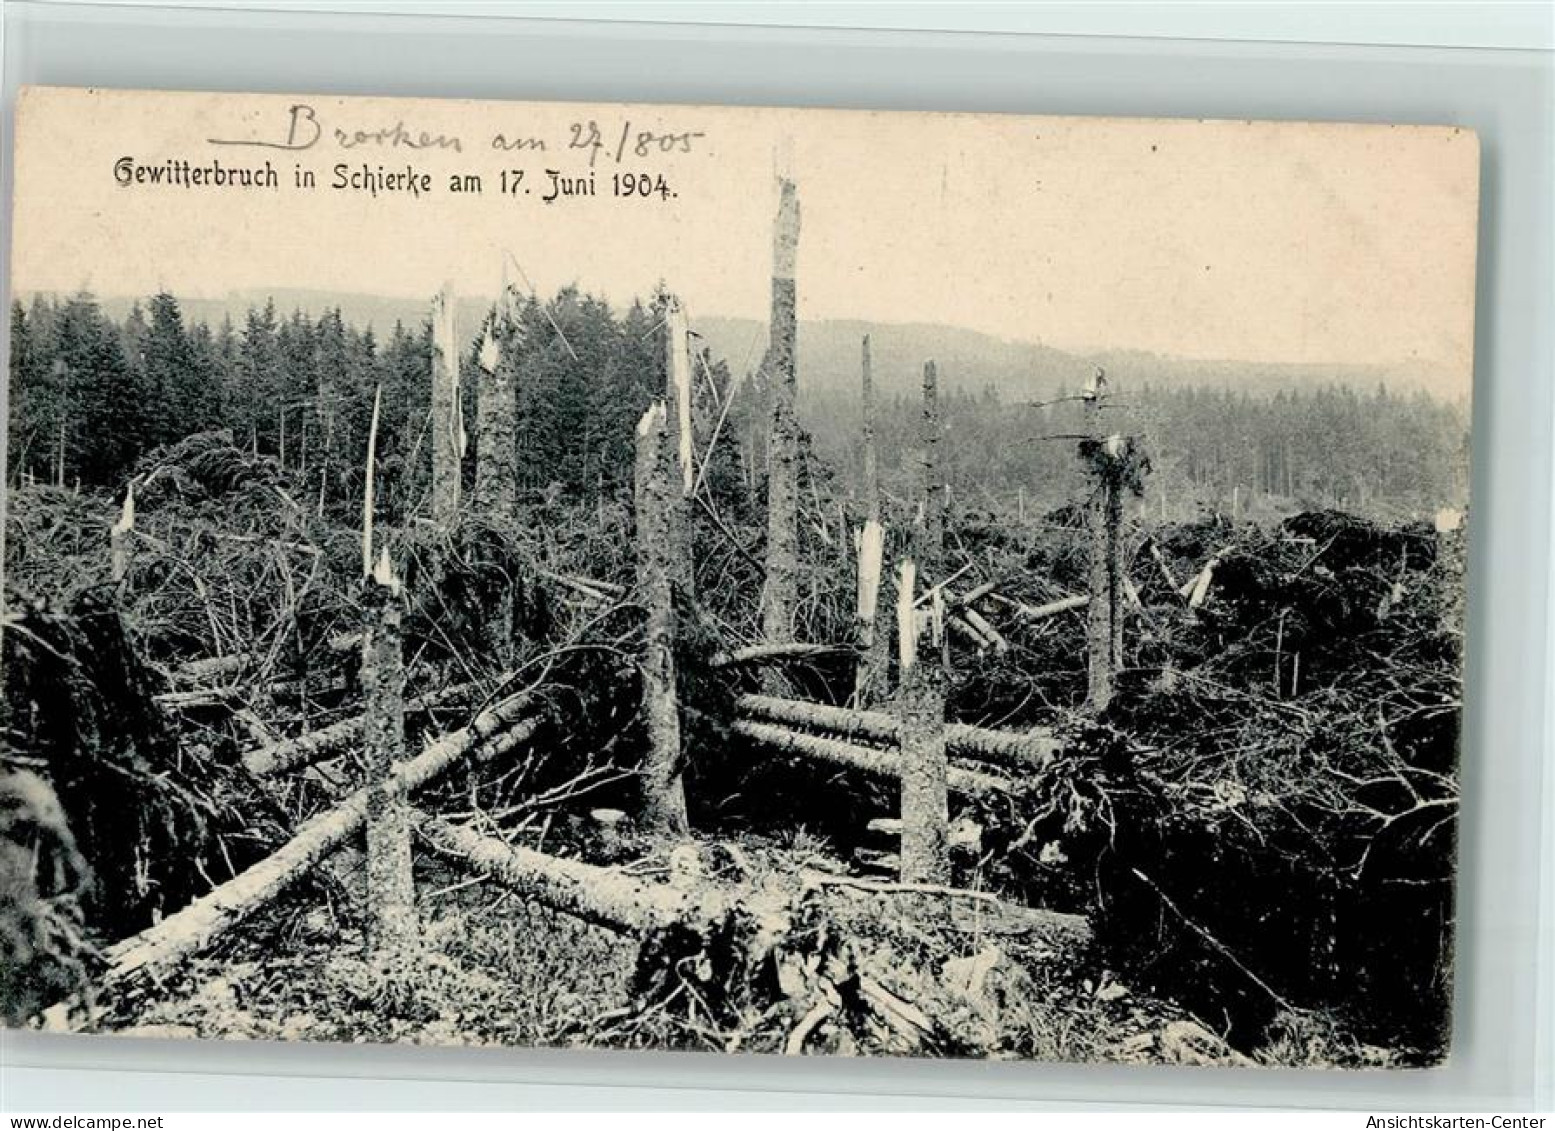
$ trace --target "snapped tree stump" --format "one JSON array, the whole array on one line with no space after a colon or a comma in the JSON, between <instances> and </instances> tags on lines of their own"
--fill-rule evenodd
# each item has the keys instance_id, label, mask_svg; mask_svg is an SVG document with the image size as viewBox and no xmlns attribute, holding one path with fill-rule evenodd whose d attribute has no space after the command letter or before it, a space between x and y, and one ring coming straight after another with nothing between
<instances>
[{"instance_id":1,"label":"snapped tree stump","mask_svg":"<svg viewBox=\"0 0 1555 1131\"><path fill-rule=\"evenodd\" d=\"M478 357L476 476L473 502L481 515L499 529L511 530L517 519L517 365L521 332L506 295L489 322Z\"/></svg>"},{"instance_id":2,"label":"snapped tree stump","mask_svg":"<svg viewBox=\"0 0 1555 1131\"><path fill-rule=\"evenodd\" d=\"M365 704L363 731L368 793L367 822L367 905L370 941L378 952L410 950L419 935L414 892L408 806L397 779L404 743L403 594L385 549L371 576L364 580L364 629L361 673Z\"/></svg>"},{"instance_id":3,"label":"snapped tree stump","mask_svg":"<svg viewBox=\"0 0 1555 1131\"><path fill-rule=\"evenodd\" d=\"M774 233L770 341L762 366L773 399L768 445L768 531L764 581L761 597L762 636L769 643L784 643L793 640L793 618L798 586L798 482L799 442L796 412L796 256L800 225L800 210L794 182L782 178L779 183L779 204Z\"/></svg>"},{"instance_id":4,"label":"snapped tree stump","mask_svg":"<svg viewBox=\"0 0 1555 1131\"><path fill-rule=\"evenodd\" d=\"M459 354L455 329L455 298L451 286L445 286L432 301L431 419L432 511L434 521L446 525L452 523L458 511L461 493L461 471L465 442L461 402Z\"/></svg>"},{"instance_id":5,"label":"snapped tree stump","mask_svg":"<svg viewBox=\"0 0 1555 1131\"><path fill-rule=\"evenodd\" d=\"M913 528L913 559L904 564L898 595L898 622L902 639L899 686L896 699L901 757L900 815L902 822L900 877L906 883L944 883L949 879L947 758L944 731L946 646L943 585L934 590L927 652L919 648L914 575L919 569L938 582L943 576L943 545L946 492L939 461L940 432L936 365L931 361L924 364L921 445L923 473L920 515Z\"/></svg>"},{"instance_id":6,"label":"snapped tree stump","mask_svg":"<svg viewBox=\"0 0 1555 1131\"><path fill-rule=\"evenodd\" d=\"M646 611L642 665L643 713L649 744L640 770L644 826L661 833L683 836L688 829L684 792L681 780L682 743L674 655L676 624L674 589L676 543L672 523L673 494L679 489L679 479L672 481L665 406L661 400L648 408L638 425L635 492L637 524L637 574L639 598Z\"/></svg>"},{"instance_id":7,"label":"snapped tree stump","mask_svg":"<svg viewBox=\"0 0 1555 1131\"><path fill-rule=\"evenodd\" d=\"M861 347L861 377L863 412L862 446L863 450L862 487L867 517L859 533L857 578L856 635L859 655L853 699L859 707L867 707L884 695L888 663L888 642L877 626L878 602L884 551L884 528L881 521L880 492L875 429L875 413L870 336L864 335Z\"/></svg>"}]
</instances>

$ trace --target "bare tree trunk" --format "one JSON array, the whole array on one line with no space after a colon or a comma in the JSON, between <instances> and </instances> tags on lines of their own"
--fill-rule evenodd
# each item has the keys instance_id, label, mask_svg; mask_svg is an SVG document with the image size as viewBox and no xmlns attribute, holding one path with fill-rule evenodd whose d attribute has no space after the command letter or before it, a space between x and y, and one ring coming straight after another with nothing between
<instances>
[{"instance_id":1,"label":"bare tree trunk","mask_svg":"<svg viewBox=\"0 0 1555 1131\"><path fill-rule=\"evenodd\" d=\"M773 402L768 449L768 526L765 576L761 600L763 636L769 644L793 640L793 620L798 580L798 426L796 416L796 297L795 264L801 214L794 182L785 179L780 181L780 202L775 225L770 340L763 366Z\"/></svg>"},{"instance_id":2,"label":"bare tree trunk","mask_svg":"<svg viewBox=\"0 0 1555 1131\"><path fill-rule=\"evenodd\" d=\"M877 630L878 601L884 548L884 530L881 520L880 495L876 438L876 410L873 385L870 336L864 335L861 346L862 424L862 485L867 517L860 533L858 555L856 634L859 653L854 700L861 707L877 701L884 692L888 662L887 636Z\"/></svg>"},{"instance_id":3,"label":"bare tree trunk","mask_svg":"<svg viewBox=\"0 0 1555 1131\"><path fill-rule=\"evenodd\" d=\"M1087 626L1088 680L1087 706L1096 712L1105 709L1112 699L1116 674L1121 658L1120 566L1118 536L1121 520L1121 501L1118 484L1102 445L1098 417L1103 393L1099 391L1085 402L1085 411L1094 488L1088 507L1088 523L1090 547L1090 570Z\"/></svg>"},{"instance_id":4,"label":"bare tree trunk","mask_svg":"<svg viewBox=\"0 0 1555 1131\"><path fill-rule=\"evenodd\" d=\"M372 575L363 582L365 618L361 673L365 705L363 733L367 784L367 901L370 939L375 950L385 952L409 949L419 935L414 893L408 804L399 783L400 763L404 747L403 596L385 549Z\"/></svg>"},{"instance_id":5,"label":"bare tree trunk","mask_svg":"<svg viewBox=\"0 0 1555 1131\"><path fill-rule=\"evenodd\" d=\"M685 834L688 826L681 775L681 735L675 671L674 540L670 524L671 502L679 484L672 484L664 402L657 401L646 411L637 429L636 488L637 540L639 598L646 610L645 641L642 669L643 711L649 739L641 774L644 826L661 833Z\"/></svg>"},{"instance_id":6,"label":"bare tree trunk","mask_svg":"<svg viewBox=\"0 0 1555 1131\"><path fill-rule=\"evenodd\" d=\"M65 485L65 475L66 463L65 452L66 426L65 419L62 413L59 423L57 447L56 472L56 486L62 490Z\"/></svg>"},{"instance_id":7,"label":"bare tree trunk","mask_svg":"<svg viewBox=\"0 0 1555 1131\"><path fill-rule=\"evenodd\" d=\"M432 310L433 335L431 369L431 399L432 513L434 521L440 524L451 524L459 508L461 489L461 469L464 446L463 422L460 393L459 354L455 332L455 298L450 285L444 287L433 299Z\"/></svg>"},{"instance_id":8,"label":"bare tree trunk","mask_svg":"<svg viewBox=\"0 0 1555 1131\"><path fill-rule=\"evenodd\" d=\"M910 883L943 883L949 879L947 762L944 728L945 626L942 587L936 591L930 620L929 647L910 657L905 648L899 690L901 765L901 880ZM924 471L922 513L913 530L914 561L937 584L943 580L943 552L945 489L939 465L940 429L937 399L937 369L932 361L924 367L921 440ZM917 635L913 587L904 583L898 595L901 630Z\"/></svg>"},{"instance_id":9,"label":"bare tree trunk","mask_svg":"<svg viewBox=\"0 0 1555 1131\"><path fill-rule=\"evenodd\" d=\"M677 299L671 298L666 315L667 337L666 441L672 456L675 472L670 493L668 518L675 571L673 580L679 588L683 608L692 595L693 550L690 505L695 482L693 420L693 377L688 328L684 310Z\"/></svg>"},{"instance_id":10,"label":"bare tree trunk","mask_svg":"<svg viewBox=\"0 0 1555 1131\"><path fill-rule=\"evenodd\" d=\"M505 303L489 328L480 355L480 371L477 398L477 461L474 490L475 502L481 514L496 527L510 531L516 523L517 494L516 411L516 385L517 343L512 339L517 330Z\"/></svg>"}]
</instances>

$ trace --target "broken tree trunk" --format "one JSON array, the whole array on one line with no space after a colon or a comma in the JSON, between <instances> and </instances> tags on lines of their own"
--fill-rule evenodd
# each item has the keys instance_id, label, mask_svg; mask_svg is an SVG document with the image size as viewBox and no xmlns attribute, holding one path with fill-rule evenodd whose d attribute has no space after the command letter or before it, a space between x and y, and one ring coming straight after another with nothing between
<instances>
[{"instance_id":1,"label":"broken tree trunk","mask_svg":"<svg viewBox=\"0 0 1555 1131\"><path fill-rule=\"evenodd\" d=\"M648 741L641 772L644 826L660 833L683 835L688 827L680 770L682 758L674 653L676 627L674 594L675 546L672 524L672 501L680 483L671 481L665 406L661 400L650 406L638 424L636 469L637 565L639 599L646 611L644 650L642 667L643 709Z\"/></svg>"},{"instance_id":2,"label":"broken tree trunk","mask_svg":"<svg viewBox=\"0 0 1555 1131\"><path fill-rule=\"evenodd\" d=\"M666 394L666 443L674 466L673 485L669 495L667 519L672 543L673 582L679 589L683 603L692 596L693 554L690 504L696 480L693 453L693 378L688 327L685 312L678 300L671 297L666 314L667 339Z\"/></svg>"},{"instance_id":3,"label":"broken tree trunk","mask_svg":"<svg viewBox=\"0 0 1555 1131\"><path fill-rule=\"evenodd\" d=\"M432 515L435 522L445 525L452 523L458 510L461 490L461 469L464 446L463 420L460 393L459 355L455 330L455 298L450 284L445 286L432 301L431 415Z\"/></svg>"},{"instance_id":4,"label":"broken tree trunk","mask_svg":"<svg viewBox=\"0 0 1555 1131\"><path fill-rule=\"evenodd\" d=\"M508 536L517 526L517 420L516 375L520 330L510 307L511 293L505 289L502 299L490 315L477 357L477 443L473 515L479 520ZM492 544L483 540L475 550L476 566L488 568L496 580L489 613L481 627L485 648L505 664L514 653L516 582L510 570L503 567Z\"/></svg>"},{"instance_id":5,"label":"broken tree trunk","mask_svg":"<svg viewBox=\"0 0 1555 1131\"><path fill-rule=\"evenodd\" d=\"M803 701L747 694L736 700L736 711L741 715L798 728L825 731L850 739L856 738L883 745L899 745L900 721L885 711L856 710ZM1019 733L949 722L943 729L947 753L992 762L1012 770L1028 773L1046 768L1061 745L1048 729Z\"/></svg>"},{"instance_id":6,"label":"broken tree trunk","mask_svg":"<svg viewBox=\"0 0 1555 1131\"><path fill-rule=\"evenodd\" d=\"M856 625L856 640L859 653L855 681L855 700L861 707L878 700L885 689L887 662L887 636L877 630L878 603L884 548L884 529L878 518L868 518L860 531L858 554Z\"/></svg>"},{"instance_id":7,"label":"broken tree trunk","mask_svg":"<svg viewBox=\"0 0 1555 1131\"><path fill-rule=\"evenodd\" d=\"M1085 417L1088 439L1082 443L1082 455L1089 460L1093 489L1087 508L1090 564L1087 621L1088 680L1087 707L1095 712L1106 709L1113 695L1116 675L1122 661L1122 602L1120 529L1121 515L1120 437L1101 438L1099 414L1106 393L1104 382L1099 379L1085 397Z\"/></svg>"},{"instance_id":8,"label":"broken tree trunk","mask_svg":"<svg viewBox=\"0 0 1555 1131\"><path fill-rule=\"evenodd\" d=\"M520 330L505 300L488 326L479 355L479 383L477 393L477 457L473 500L481 515L498 529L511 530L516 522L517 494L517 471L516 370Z\"/></svg>"},{"instance_id":9,"label":"broken tree trunk","mask_svg":"<svg viewBox=\"0 0 1555 1131\"><path fill-rule=\"evenodd\" d=\"M779 180L779 206L775 224L769 347L762 365L772 399L768 452L768 525L764 583L761 596L762 635L768 643L784 643L793 640L793 619L798 587L798 483L799 449L796 409L796 255L800 224L800 210L795 185L788 179Z\"/></svg>"},{"instance_id":10,"label":"broken tree trunk","mask_svg":"<svg viewBox=\"0 0 1555 1131\"><path fill-rule=\"evenodd\" d=\"M867 516L860 532L858 547L856 634L859 652L854 699L861 708L877 701L885 691L888 662L887 637L877 629L878 602L884 549L884 530L881 520L880 495L875 428L875 413L870 336L864 335L862 342L863 457L862 484Z\"/></svg>"},{"instance_id":11,"label":"broken tree trunk","mask_svg":"<svg viewBox=\"0 0 1555 1131\"><path fill-rule=\"evenodd\" d=\"M751 719L737 719L731 729L738 735L782 753L823 761L889 779L903 779L904 757L896 751L863 746ZM947 767L944 780L946 787L963 795L978 796L1011 792L1011 784L999 777L958 767Z\"/></svg>"},{"instance_id":12,"label":"broken tree trunk","mask_svg":"<svg viewBox=\"0 0 1555 1131\"><path fill-rule=\"evenodd\" d=\"M416 813L417 825L433 844L466 859L471 867L489 876L499 884L565 914L620 933L643 936L680 926L704 931L723 920L733 908L703 885L701 894L607 868L553 856L498 840L424 813Z\"/></svg>"},{"instance_id":13,"label":"broken tree trunk","mask_svg":"<svg viewBox=\"0 0 1555 1131\"><path fill-rule=\"evenodd\" d=\"M133 479L128 485L120 517L110 529L110 578L119 588L121 594L128 589L128 577L134 555L135 510L134 485Z\"/></svg>"},{"instance_id":14,"label":"broken tree trunk","mask_svg":"<svg viewBox=\"0 0 1555 1131\"><path fill-rule=\"evenodd\" d=\"M414 893L408 806L396 778L404 746L403 595L385 547L372 575L364 580L364 626L361 673L365 707L363 729L368 797L367 824L367 903L370 943L378 952L409 950L419 934Z\"/></svg>"},{"instance_id":15,"label":"broken tree trunk","mask_svg":"<svg viewBox=\"0 0 1555 1131\"><path fill-rule=\"evenodd\" d=\"M713 653L708 666L717 669L779 661L817 659L854 653L855 649L848 645L804 643L791 642L782 644L761 644Z\"/></svg>"},{"instance_id":16,"label":"broken tree trunk","mask_svg":"<svg viewBox=\"0 0 1555 1131\"><path fill-rule=\"evenodd\" d=\"M139 978L165 972L180 961L206 948L308 873L362 829L367 817L373 786L364 786L333 808L305 823L294 837L273 854L147 930L112 946L105 955L110 963L99 984L106 990L121 989ZM466 728L445 736L393 770L394 788L403 795L427 784L466 756L485 761L511 750L532 738L542 721L529 695L516 695L484 711Z\"/></svg>"},{"instance_id":17,"label":"broken tree trunk","mask_svg":"<svg viewBox=\"0 0 1555 1131\"><path fill-rule=\"evenodd\" d=\"M944 728L944 689L946 642L942 586L934 594L930 623L930 647L909 656L904 648L897 703L901 770L900 816L902 821L900 879L905 883L944 883L949 879L947 762ZM936 365L931 361L924 366L921 453L924 471L921 515L913 530L913 562L931 578L943 578L944 511L946 494L939 463L940 436ZM905 573L898 606L907 605L905 615L898 612L902 631L916 638L917 632L914 596Z\"/></svg>"},{"instance_id":18,"label":"broken tree trunk","mask_svg":"<svg viewBox=\"0 0 1555 1131\"><path fill-rule=\"evenodd\" d=\"M272 776L338 756L359 742L364 735L365 717L358 715L294 738L255 747L242 755L245 767L257 776ZM405 704L406 714L429 711L442 706L472 699L482 693L484 682L471 682L451 686L416 697ZM496 681L499 686L511 676L503 676Z\"/></svg>"}]
</instances>

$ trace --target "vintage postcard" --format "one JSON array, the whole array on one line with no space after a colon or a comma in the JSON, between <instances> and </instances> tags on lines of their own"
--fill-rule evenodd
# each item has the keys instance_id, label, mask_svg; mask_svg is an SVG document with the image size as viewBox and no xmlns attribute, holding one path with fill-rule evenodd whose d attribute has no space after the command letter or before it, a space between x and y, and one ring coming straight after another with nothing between
<instances>
[{"instance_id":1,"label":"vintage postcard","mask_svg":"<svg viewBox=\"0 0 1555 1131\"><path fill-rule=\"evenodd\" d=\"M30 88L16 110L4 548L4 726L0 749L0 1015L12 1026L163 1036L1287 1066L1398 1067L1439 1064L1449 1047L1479 149L1473 133L1448 127L453 101Z\"/></svg>"}]
</instances>

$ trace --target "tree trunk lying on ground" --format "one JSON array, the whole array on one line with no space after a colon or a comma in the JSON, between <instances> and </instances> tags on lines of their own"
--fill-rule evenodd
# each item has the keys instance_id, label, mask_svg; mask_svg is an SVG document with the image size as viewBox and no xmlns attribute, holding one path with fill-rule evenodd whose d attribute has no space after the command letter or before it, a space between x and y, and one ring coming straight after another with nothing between
<instances>
[{"instance_id":1,"label":"tree trunk lying on ground","mask_svg":"<svg viewBox=\"0 0 1555 1131\"><path fill-rule=\"evenodd\" d=\"M709 889L698 894L613 869L549 855L521 846L515 846L420 811L412 819L433 844L465 858L471 868L487 874L501 885L556 910L613 931L640 936L678 926L707 931L730 912L730 903Z\"/></svg>"},{"instance_id":2,"label":"tree trunk lying on ground","mask_svg":"<svg viewBox=\"0 0 1555 1131\"><path fill-rule=\"evenodd\" d=\"M183 663L169 671L171 681L179 685L199 684L238 675L262 663L265 658L262 653L242 652ZM355 653L360 647L362 636L360 632L339 632L328 636L323 643L330 653L342 656Z\"/></svg>"},{"instance_id":3,"label":"tree trunk lying on ground","mask_svg":"<svg viewBox=\"0 0 1555 1131\"><path fill-rule=\"evenodd\" d=\"M907 987L929 991L928 1012L886 984L901 982L887 964L873 963L834 914L836 904L881 903L893 919L918 916L965 924L980 933L1034 935L1049 943L1056 955L1070 956L1091 937L1086 919L1011 904L986 893L926 884L883 884L853 877L807 872L797 893L788 884L723 884L704 877L685 888L515 846L425 814L416 814L418 826L434 845L457 855L492 882L557 911L638 941L637 1008L668 1008L690 986L702 1020L748 1029L752 1015L788 1028L785 1051L802 1053L823 1020L845 1032L891 1030L893 1047L905 1052L966 1050L968 1038L934 1004L941 996L919 979L906 979ZM837 928L816 930L817 915ZM946 974L925 968L927 979Z\"/></svg>"},{"instance_id":4,"label":"tree trunk lying on ground","mask_svg":"<svg viewBox=\"0 0 1555 1131\"><path fill-rule=\"evenodd\" d=\"M778 660L811 659L856 653L857 649L850 645L800 643L791 643L761 644L715 653L710 660L710 666L715 669Z\"/></svg>"},{"instance_id":5,"label":"tree trunk lying on ground","mask_svg":"<svg viewBox=\"0 0 1555 1131\"><path fill-rule=\"evenodd\" d=\"M879 711L858 710L768 696L747 694L736 700L736 709L743 715L796 727L826 731L847 737L859 737L881 745L896 745L899 741L899 722L893 715ZM982 758L1013 770L1041 770L1048 766L1060 745L1049 731L1043 730L1021 734L949 722L945 727L946 748L953 755Z\"/></svg>"},{"instance_id":6,"label":"tree trunk lying on ground","mask_svg":"<svg viewBox=\"0 0 1555 1131\"><path fill-rule=\"evenodd\" d=\"M328 759L342 753L361 739L364 733L364 716L354 716L344 720L294 738L252 749L243 753L243 761L249 771L259 776L270 776ZM424 694L408 701L405 705L407 715L467 700L481 693L487 685L482 682L471 682L451 686Z\"/></svg>"},{"instance_id":7,"label":"tree trunk lying on ground","mask_svg":"<svg viewBox=\"0 0 1555 1131\"><path fill-rule=\"evenodd\" d=\"M108 990L123 988L138 978L165 970L207 947L313 869L321 861L362 830L367 815L371 786L357 790L335 807L306 822L292 839L275 853L154 926L111 947L107 952L109 966L99 984ZM407 793L427 784L467 755L485 762L531 739L543 720L539 709L529 695L517 695L491 707L465 728L438 739L412 759L399 764L393 774L399 789Z\"/></svg>"},{"instance_id":8,"label":"tree trunk lying on ground","mask_svg":"<svg viewBox=\"0 0 1555 1131\"><path fill-rule=\"evenodd\" d=\"M900 756L899 752L851 744L840 740L788 729L774 724L739 718L732 726L733 733L783 753L821 760L881 777L897 780L900 776ZM990 775L953 766L947 769L947 786L953 792L976 796L1010 792L1012 783Z\"/></svg>"}]
</instances>

